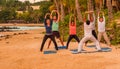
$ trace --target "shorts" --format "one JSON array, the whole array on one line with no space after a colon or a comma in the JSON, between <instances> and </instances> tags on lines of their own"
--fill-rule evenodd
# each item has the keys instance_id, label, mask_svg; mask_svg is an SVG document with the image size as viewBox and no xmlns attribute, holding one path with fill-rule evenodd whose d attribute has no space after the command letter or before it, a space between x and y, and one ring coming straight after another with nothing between
<instances>
[{"instance_id":1,"label":"shorts","mask_svg":"<svg viewBox=\"0 0 120 69\"><path fill-rule=\"evenodd\" d=\"M54 31L52 32L53 34L56 38L60 38L60 33L58 31Z\"/></svg>"}]
</instances>

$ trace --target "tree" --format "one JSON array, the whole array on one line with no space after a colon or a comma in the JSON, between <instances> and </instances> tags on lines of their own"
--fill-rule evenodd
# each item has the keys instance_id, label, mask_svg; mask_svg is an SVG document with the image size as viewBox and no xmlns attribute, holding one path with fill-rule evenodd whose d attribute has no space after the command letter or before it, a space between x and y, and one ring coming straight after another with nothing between
<instances>
[{"instance_id":1,"label":"tree","mask_svg":"<svg viewBox=\"0 0 120 69\"><path fill-rule=\"evenodd\" d=\"M0 22L7 22L8 20L15 19L16 18L16 14L15 10L11 10L5 9L1 11L0 12Z\"/></svg>"},{"instance_id":2,"label":"tree","mask_svg":"<svg viewBox=\"0 0 120 69\"><path fill-rule=\"evenodd\" d=\"M111 21L113 17L112 10L112 5L111 0L107 0L108 13L109 22L110 21Z\"/></svg>"},{"instance_id":3,"label":"tree","mask_svg":"<svg viewBox=\"0 0 120 69\"><path fill-rule=\"evenodd\" d=\"M33 14L32 16L34 20L38 23L39 23L41 12L39 10L35 10L34 9Z\"/></svg>"},{"instance_id":4,"label":"tree","mask_svg":"<svg viewBox=\"0 0 120 69\"><path fill-rule=\"evenodd\" d=\"M42 22L46 13L50 12L49 8L53 3L49 1L41 1L40 4L40 8L39 9L40 13L42 13L40 17L42 19L40 19Z\"/></svg>"},{"instance_id":5,"label":"tree","mask_svg":"<svg viewBox=\"0 0 120 69\"><path fill-rule=\"evenodd\" d=\"M93 11L94 9L93 4L93 0L88 0L88 11Z\"/></svg>"},{"instance_id":6,"label":"tree","mask_svg":"<svg viewBox=\"0 0 120 69\"><path fill-rule=\"evenodd\" d=\"M63 3L63 0L60 1L61 11L61 20L63 23L65 15Z\"/></svg>"},{"instance_id":7,"label":"tree","mask_svg":"<svg viewBox=\"0 0 120 69\"><path fill-rule=\"evenodd\" d=\"M77 13L78 17L77 15L79 22L82 22L82 16L79 4L78 0L75 0L75 2Z\"/></svg>"},{"instance_id":8,"label":"tree","mask_svg":"<svg viewBox=\"0 0 120 69\"><path fill-rule=\"evenodd\" d=\"M59 4L58 0L54 0L54 4L55 4L58 12L60 12L59 8Z\"/></svg>"}]
</instances>

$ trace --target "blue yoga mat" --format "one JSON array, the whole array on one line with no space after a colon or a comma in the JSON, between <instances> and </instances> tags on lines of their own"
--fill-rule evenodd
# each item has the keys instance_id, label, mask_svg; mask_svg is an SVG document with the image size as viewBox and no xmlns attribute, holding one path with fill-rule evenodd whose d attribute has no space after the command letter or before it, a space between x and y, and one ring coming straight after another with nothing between
<instances>
[{"instance_id":1,"label":"blue yoga mat","mask_svg":"<svg viewBox=\"0 0 120 69\"><path fill-rule=\"evenodd\" d=\"M73 55L74 54L79 54L79 52L75 51L71 51Z\"/></svg>"},{"instance_id":2,"label":"blue yoga mat","mask_svg":"<svg viewBox=\"0 0 120 69\"><path fill-rule=\"evenodd\" d=\"M77 51L79 49L72 49L69 51ZM82 49L82 51L87 51L83 49Z\"/></svg>"},{"instance_id":3,"label":"blue yoga mat","mask_svg":"<svg viewBox=\"0 0 120 69\"><path fill-rule=\"evenodd\" d=\"M90 45L86 47L90 48L96 48L96 46L94 45Z\"/></svg>"},{"instance_id":4,"label":"blue yoga mat","mask_svg":"<svg viewBox=\"0 0 120 69\"><path fill-rule=\"evenodd\" d=\"M66 49L66 46L58 46L58 49Z\"/></svg>"},{"instance_id":5,"label":"blue yoga mat","mask_svg":"<svg viewBox=\"0 0 120 69\"><path fill-rule=\"evenodd\" d=\"M79 54L78 49L73 49L71 50L70 50L72 54ZM85 52L87 50L82 49L82 52Z\"/></svg>"},{"instance_id":6,"label":"blue yoga mat","mask_svg":"<svg viewBox=\"0 0 120 69\"><path fill-rule=\"evenodd\" d=\"M102 51L100 52L108 52L112 51L112 49L107 47L105 47L101 48ZM95 53L99 51L90 51L82 50L81 54L82 53ZM70 50L72 54L79 54L79 52L77 52L77 49L73 49L71 50Z\"/></svg>"},{"instance_id":7,"label":"blue yoga mat","mask_svg":"<svg viewBox=\"0 0 120 69\"><path fill-rule=\"evenodd\" d=\"M56 54L58 52L54 51L44 51L44 54Z\"/></svg>"},{"instance_id":8,"label":"blue yoga mat","mask_svg":"<svg viewBox=\"0 0 120 69\"><path fill-rule=\"evenodd\" d=\"M77 50L78 52L78 49L73 49L71 50L70 50L72 54L78 54Z\"/></svg>"},{"instance_id":9,"label":"blue yoga mat","mask_svg":"<svg viewBox=\"0 0 120 69\"><path fill-rule=\"evenodd\" d=\"M107 47L104 47L100 49L104 52L108 52L112 51L112 49Z\"/></svg>"}]
</instances>

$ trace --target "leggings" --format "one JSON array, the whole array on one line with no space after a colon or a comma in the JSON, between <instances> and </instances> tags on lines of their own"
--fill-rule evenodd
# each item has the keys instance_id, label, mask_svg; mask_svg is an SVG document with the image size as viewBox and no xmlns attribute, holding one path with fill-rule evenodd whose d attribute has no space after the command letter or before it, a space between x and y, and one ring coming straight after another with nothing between
<instances>
[{"instance_id":1,"label":"leggings","mask_svg":"<svg viewBox=\"0 0 120 69\"><path fill-rule=\"evenodd\" d=\"M77 39L78 44L80 42L79 37L78 39L77 35L70 35L67 42L66 49L68 49L69 42L74 38L76 41Z\"/></svg>"},{"instance_id":2,"label":"leggings","mask_svg":"<svg viewBox=\"0 0 120 69\"><path fill-rule=\"evenodd\" d=\"M97 36L97 35L95 31L96 30L92 30L92 35L97 39L98 39Z\"/></svg>"},{"instance_id":3,"label":"leggings","mask_svg":"<svg viewBox=\"0 0 120 69\"><path fill-rule=\"evenodd\" d=\"M40 51L42 51L45 43L48 38L50 38L53 42L55 46L55 49L58 50L57 44L55 40L55 37L52 35L45 35L41 46Z\"/></svg>"}]
</instances>

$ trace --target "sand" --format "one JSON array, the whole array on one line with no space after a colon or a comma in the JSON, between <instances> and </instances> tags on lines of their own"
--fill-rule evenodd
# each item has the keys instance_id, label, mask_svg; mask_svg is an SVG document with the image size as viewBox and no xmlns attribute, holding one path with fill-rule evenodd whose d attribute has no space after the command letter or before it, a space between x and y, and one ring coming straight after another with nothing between
<instances>
[{"instance_id":1,"label":"sand","mask_svg":"<svg viewBox=\"0 0 120 69\"><path fill-rule=\"evenodd\" d=\"M78 45L79 44L75 42L71 42L68 50L63 49L58 51L56 54L43 54L43 51L42 54L39 50L44 34L41 32L44 32L44 29L41 29L37 30L26 31L10 32L0 32L0 34L7 34L11 35L11 37L7 39L4 39L4 38L0 40L0 69L120 69L120 49L115 49L114 46L111 52L101 52L87 53L75 54L71 54L70 49L76 49ZM94 48L90 48L84 47L85 50L90 51L95 51L95 49ZM18 33L21 32L26 32L29 34L23 34L13 35L14 33ZM52 43L49 49L49 50L55 50L54 47L53 43ZM48 39L45 45L44 50L44 51L47 50ZM59 46L61 45L59 41L57 39L57 43ZM106 45L104 44L101 45L104 47L106 47ZM65 44L67 43L65 42L64 42ZM89 45L92 43L88 44Z\"/></svg>"}]
</instances>

